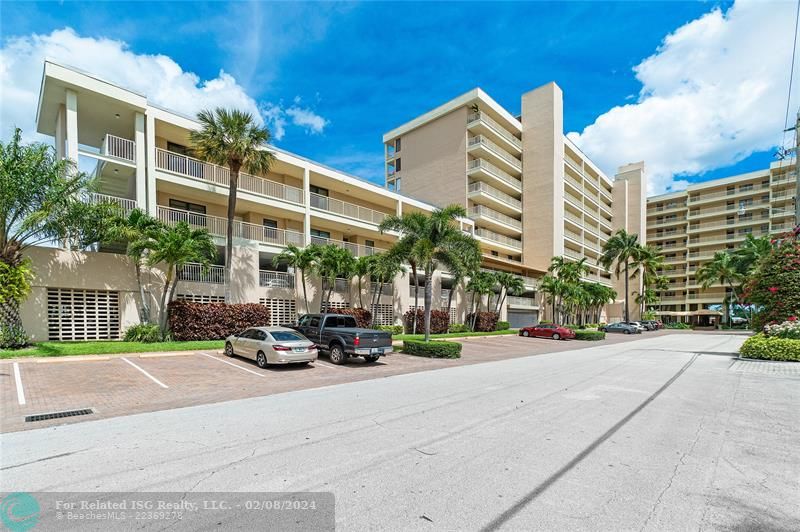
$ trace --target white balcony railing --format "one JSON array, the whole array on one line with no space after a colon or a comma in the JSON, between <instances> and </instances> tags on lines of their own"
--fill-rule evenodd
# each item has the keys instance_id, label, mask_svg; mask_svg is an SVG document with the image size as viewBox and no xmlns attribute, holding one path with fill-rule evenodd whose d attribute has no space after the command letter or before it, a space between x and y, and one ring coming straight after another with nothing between
<instances>
[{"instance_id":1,"label":"white balcony railing","mask_svg":"<svg viewBox=\"0 0 800 532\"><path fill-rule=\"evenodd\" d=\"M754 185L753 187L746 189L737 189L729 191L723 191L711 193L706 193L698 192L692 193L689 197L689 203L696 203L708 200L739 196L740 195L753 195L769 189L769 184L764 185Z\"/></svg>"},{"instance_id":2,"label":"white balcony railing","mask_svg":"<svg viewBox=\"0 0 800 532\"><path fill-rule=\"evenodd\" d=\"M478 158L468 161L468 170L481 169L512 187L518 191L522 191L522 181L512 176L503 170L483 159Z\"/></svg>"},{"instance_id":3,"label":"white balcony railing","mask_svg":"<svg viewBox=\"0 0 800 532\"><path fill-rule=\"evenodd\" d=\"M519 200L483 182L476 182L468 184L468 193L472 194L475 193L480 193L485 194L508 205L518 209L522 209L522 202Z\"/></svg>"},{"instance_id":4,"label":"white balcony railing","mask_svg":"<svg viewBox=\"0 0 800 532\"><path fill-rule=\"evenodd\" d=\"M263 287L278 288L294 288L294 274L290 273L265 270L259 270L259 285Z\"/></svg>"},{"instance_id":5,"label":"white balcony railing","mask_svg":"<svg viewBox=\"0 0 800 532\"><path fill-rule=\"evenodd\" d=\"M521 140L517 138L510 132L497 122L485 113L479 111L468 114L468 125L480 121L486 124L500 136L520 150L522 149L522 144Z\"/></svg>"},{"instance_id":6,"label":"white balcony railing","mask_svg":"<svg viewBox=\"0 0 800 532\"><path fill-rule=\"evenodd\" d=\"M522 307L533 308L537 307L536 299L531 297L513 296L508 296L507 298L508 306Z\"/></svg>"},{"instance_id":7,"label":"white balcony railing","mask_svg":"<svg viewBox=\"0 0 800 532\"><path fill-rule=\"evenodd\" d=\"M385 251L384 249L347 242L321 237L315 236L311 236L311 243L322 246L331 244L350 250L355 257L370 256Z\"/></svg>"},{"instance_id":8,"label":"white balcony railing","mask_svg":"<svg viewBox=\"0 0 800 532\"><path fill-rule=\"evenodd\" d=\"M521 161L493 142L483 135L477 135L468 139L468 147L482 145L497 156L519 171L523 170Z\"/></svg>"},{"instance_id":9,"label":"white balcony railing","mask_svg":"<svg viewBox=\"0 0 800 532\"><path fill-rule=\"evenodd\" d=\"M105 156L124 160L132 163L136 163L136 147L134 141L109 134L105 134L101 148L101 154Z\"/></svg>"},{"instance_id":10,"label":"white balcony railing","mask_svg":"<svg viewBox=\"0 0 800 532\"><path fill-rule=\"evenodd\" d=\"M469 216L474 219L480 217L484 217L520 230L522 229L522 222L519 220L506 215L484 206L480 205L476 205L470 209Z\"/></svg>"},{"instance_id":11,"label":"white balcony railing","mask_svg":"<svg viewBox=\"0 0 800 532\"><path fill-rule=\"evenodd\" d=\"M522 248L522 244L520 240L505 236L483 228L476 228L475 233L477 237L488 240L492 242L497 243L516 249L521 250Z\"/></svg>"},{"instance_id":12,"label":"white balcony railing","mask_svg":"<svg viewBox=\"0 0 800 532\"><path fill-rule=\"evenodd\" d=\"M216 165L169 151L156 148L156 168L184 176L202 180L219 186L228 187L230 174L228 168ZM290 186L260 177L240 172L238 188L242 190L270 198L297 204L303 204L303 192L301 188Z\"/></svg>"},{"instance_id":13,"label":"white balcony railing","mask_svg":"<svg viewBox=\"0 0 800 532\"><path fill-rule=\"evenodd\" d=\"M273 228L245 222L235 221L233 233L235 238L240 238L283 247L289 244L304 246L304 235L299 232ZM227 234L227 220L224 218L185 211L166 207L158 206L158 218L163 222L170 225L174 225L182 221L194 228L205 228L214 236L225 238Z\"/></svg>"},{"instance_id":14,"label":"white balcony railing","mask_svg":"<svg viewBox=\"0 0 800 532\"><path fill-rule=\"evenodd\" d=\"M92 203L108 203L116 205L126 214L130 213L136 206L136 201L131 199L118 197L99 193L92 193L90 199Z\"/></svg>"},{"instance_id":15,"label":"white balcony railing","mask_svg":"<svg viewBox=\"0 0 800 532\"><path fill-rule=\"evenodd\" d=\"M310 204L312 208L336 214L372 224L380 224L388 214L369 208L314 193L310 193Z\"/></svg>"},{"instance_id":16,"label":"white balcony railing","mask_svg":"<svg viewBox=\"0 0 800 532\"><path fill-rule=\"evenodd\" d=\"M189 263L184 265L178 272L178 279L184 281L215 284L225 284L225 270L224 266L214 265L204 266L198 263Z\"/></svg>"}]
</instances>

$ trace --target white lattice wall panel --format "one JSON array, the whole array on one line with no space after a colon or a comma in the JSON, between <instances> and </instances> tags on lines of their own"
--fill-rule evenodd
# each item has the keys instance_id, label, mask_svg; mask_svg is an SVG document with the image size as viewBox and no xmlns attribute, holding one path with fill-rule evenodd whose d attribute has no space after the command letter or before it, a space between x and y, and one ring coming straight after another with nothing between
<instances>
[{"instance_id":1,"label":"white lattice wall panel","mask_svg":"<svg viewBox=\"0 0 800 532\"><path fill-rule=\"evenodd\" d=\"M394 325L394 308L392 304L379 304L371 306L371 312L373 316L373 320L376 325Z\"/></svg>"},{"instance_id":2,"label":"white lattice wall panel","mask_svg":"<svg viewBox=\"0 0 800 532\"><path fill-rule=\"evenodd\" d=\"M329 303L327 308L323 302L323 312L327 310L329 311L338 309L342 309L349 308L349 302L334 301Z\"/></svg>"},{"instance_id":3,"label":"white lattice wall panel","mask_svg":"<svg viewBox=\"0 0 800 532\"><path fill-rule=\"evenodd\" d=\"M48 340L95 340L118 339L120 335L120 324L119 293L114 291L47 288L48 323Z\"/></svg>"},{"instance_id":4,"label":"white lattice wall panel","mask_svg":"<svg viewBox=\"0 0 800 532\"><path fill-rule=\"evenodd\" d=\"M296 304L295 300L291 299L265 298L260 298L259 303L266 306L270 311L270 326L277 326L284 324L294 323L297 319Z\"/></svg>"},{"instance_id":5,"label":"white lattice wall panel","mask_svg":"<svg viewBox=\"0 0 800 532\"><path fill-rule=\"evenodd\" d=\"M192 294L179 294L175 297L178 300L196 303L224 303L225 301L224 296L214 295Z\"/></svg>"}]
</instances>

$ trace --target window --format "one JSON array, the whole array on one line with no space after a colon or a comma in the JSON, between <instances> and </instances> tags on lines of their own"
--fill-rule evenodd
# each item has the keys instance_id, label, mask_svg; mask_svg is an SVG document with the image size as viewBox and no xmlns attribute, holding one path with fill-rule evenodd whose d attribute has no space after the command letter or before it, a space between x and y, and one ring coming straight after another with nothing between
<instances>
[{"instance_id":1,"label":"window","mask_svg":"<svg viewBox=\"0 0 800 532\"><path fill-rule=\"evenodd\" d=\"M499 256L499 253L496 251L492 250L491 253L492 256Z\"/></svg>"},{"instance_id":2,"label":"window","mask_svg":"<svg viewBox=\"0 0 800 532\"><path fill-rule=\"evenodd\" d=\"M402 179L398 178L394 180L394 190L398 192L401 190L401 180Z\"/></svg>"},{"instance_id":3,"label":"window","mask_svg":"<svg viewBox=\"0 0 800 532\"><path fill-rule=\"evenodd\" d=\"M736 190L735 191L735 186L728 186L726 190L727 195L731 195L735 194Z\"/></svg>"},{"instance_id":4,"label":"window","mask_svg":"<svg viewBox=\"0 0 800 532\"><path fill-rule=\"evenodd\" d=\"M364 245L367 247L374 248L375 246L375 242L372 240L365 240L365 241Z\"/></svg>"},{"instance_id":5,"label":"window","mask_svg":"<svg viewBox=\"0 0 800 532\"><path fill-rule=\"evenodd\" d=\"M351 316L328 316L325 321L325 328L356 328L357 324L355 318Z\"/></svg>"},{"instance_id":6,"label":"window","mask_svg":"<svg viewBox=\"0 0 800 532\"><path fill-rule=\"evenodd\" d=\"M311 229L309 234L313 237L323 238L326 239L330 239L330 232L315 229Z\"/></svg>"},{"instance_id":7,"label":"window","mask_svg":"<svg viewBox=\"0 0 800 532\"><path fill-rule=\"evenodd\" d=\"M319 187L311 184L309 188L311 193L316 194L327 197L329 196L329 190L325 188Z\"/></svg>"},{"instance_id":8,"label":"window","mask_svg":"<svg viewBox=\"0 0 800 532\"><path fill-rule=\"evenodd\" d=\"M299 319L298 324L300 326L304 326L308 325L309 321L312 318L308 315L304 315Z\"/></svg>"},{"instance_id":9,"label":"window","mask_svg":"<svg viewBox=\"0 0 800 532\"><path fill-rule=\"evenodd\" d=\"M206 205L197 204L175 199L169 199L169 207L185 211L202 214L206 214Z\"/></svg>"},{"instance_id":10,"label":"window","mask_svg":"<svg viewBox=\"0 0 800 532\"><path fill-rule=\"evenodd\" d=\"M248 329L241 334L240 337L246 339L255 339L255 332L257 332L253 329Z\"/></svg>"},{"instance_id":11,"label":"window","mask_svg":"<svg viewBox=\"0 0 800 532\"><path fill-rule=\"evenodd\" d=\"M265 236L265 240L277 240L278 233L277 229L278 225L276 220L268 219L264 218L263 221L264 232Z\"/></svg>"},{"instance_id":12,"label":"window","mask_svg":"<svg viewBox=\"0 0 800 532\"><path fill-rule=\"evenodd\" d=\"M400 152L401 150L401 138L396 138L395 141L394 146L395 152Z\"/></svg>"},{"instance_id":13,"label":"window","mask_svg":"<svg viewBox=\"0 0 800 532\"><path fill-rule=\"evenodd\" d=\"M296 333L289 331L273 331L271 334L275 341L304 341L305 339L300 335Z\"/></svg>"},{"instance_id":14,"label":"window","mask_svg":"<svg viewBox=\"0 0 800 532\"><path fill-rule=\"evenodd\" d=\"M400 172L401 170L401 159L399 158L398 157L395 161L395 172Z\"/></svg>"},{"instance_id":15,"label":"window","mask_svg":"<svg viewBox=\"0 0 800 532\"><path fill-rule=\"evenodd\" d=\"M167 141L167 151L187 156L190 155L190 151L188 147L183 145Z\"/></svg>"},{"instance_id":16,"label":"window","mask_svg":"<svg viewBox=\"0 0 800 532\"><path fill-rule=\"evenodd\" d=\"M310 321L309 327L318 327L320 322L320 317L318 316L313 316Z\"/></svg>"},{"instance_id":17,"label":"window","mask_svg":"<svg viewBox=\"0 0 800 532\"><path fill-rule=\"evenodd\" d=\"M255 333L255 339L259 341L263 341L267 340L268 336L266 332L260 330L256 330Z\"/></svg>"},{"instance_id":18,"label":"window","mask_svg":"<svg viewBox=\"0 0 800 532\"><path fill-rule=\"evenodd\" d=\"M751 191L753 188L753 184L744 184L746 185L742 185L739 187L739 191L742 192Z\"/></svg>"}]
</instances>

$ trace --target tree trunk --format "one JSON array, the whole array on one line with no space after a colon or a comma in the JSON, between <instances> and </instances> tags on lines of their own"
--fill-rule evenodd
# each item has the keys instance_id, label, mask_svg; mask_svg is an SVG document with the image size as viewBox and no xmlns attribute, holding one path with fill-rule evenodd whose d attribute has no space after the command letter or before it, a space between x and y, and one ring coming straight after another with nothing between
<instances>
[{"instance_id":1,"label":"tree trunk","mask_svg":"<svg viewBox=\"0 0 800 532\"><path fill-rule=\"evenodd\" d=\"M425 271L424 307L424 320L425 340L426 342L430 341L430 321L432 298L432 287L430 282L432 274L429 267L426 266Z\"/></svg>"},{"instance_id":2,"label":"tree trunk","mask_svg":"<svg viewBox=\"0 0 800 532\"><path fill-rule=\"evenodd\" d=\"M458 287L460 283L459 281L452 286L448 295L447 310L447 311L449 315L449 311L452 306L452 300L454 291L458 288Z\"/></svg>"},{"instance_id":3,"label":"tree trunk","mask_svg":"<svg viewBox=\"0 0 800 532\"><path fill-rule=\"evenodd\" d=\"M473 315L471 320L470 329L474 330L475 323L476 319L477 310L475 306L476 291L472 291L472 297L470 306L470 310Z\"/></svg>"},{"instance_id":4,"label":"tree trunk","mask_svg":"<svg viewBox=\"0 0 800 532\"><path fill-rule=\"evenodd\" d=\"M150 310L149 305L142 281L141 270L141 262L137 261L135 265L136 277L141 301L140 316L140 322L143 324L149 323L150 319Z\"/></svg>"},{"instance_id":5,"label":"tree trunk","mask_svg":"<svg viewBox=\"0 0 800 532\"><path fill-rule=\"evenodd\" d=\"M630 321L629 318L629 303L628 299L629 295L629 267L626 259L625 268L625 286L624 284L625 290L625 312L624 314L626 323Z\"/></svg>"},{"instance_id":6,"label":"tree trunk","mask_svg":"<svg viewBox=\"0 0 800 532\"><path fill-rule=\"evenodd\" d=\"M231 290L230 286L232 270L232 250L234 231L234 223L238 184L240 165L229 161L229 192L227 212L226 251L224 292L225 302L230 304L231 300Z\"/></svg>"},{"instance_id":7,"label":"tree trunk","mask_svg":"<svg viewBox=\"0 0 800 532\"><path fill-rule=\"evenodd\" d=\"M362 289L362 278L359 274L358 279L358 288L359 302L360 308L364 308L363 304Z\"/></svg>"},{"instance_id":8,"label":"tree trunk","mask_svg":"<svg viewBox=\"0 0 800 532\"><path fill-rule=\"evenodd\" d=\"M307 293L306 284L306 280L305 269L301 270L301 279L304 299L305 307L305 313L310 313L310 309L309 307Z\"/></svg>"},{"instance_id":9,"label":"tree trunk","mask_svg":"<svg viewBox=\"0 0 800 532\"><path fill-rule=\"evenodd\" d=\"M414 278L414 311L412 319L412 334L416 334L417 328L417 319L418 299L418 280L416 264L417 263L413 262L411 264L413 278Z\"/></svg>"},{"instance_id":10,"label":"tree trunk","mask_svg":"<svg viewBox=\"0 0 800 532\"><path fill-rule=\"evenodd\" d=\"M170 289L173 281L173 277L175 269L175 266L169 266L166 273L165 282L162 294L159 318L159 325L162 335L166 334L166 329L168 313L167 311L168 295L171 291ZM175 284L177 284L176 280Z\"/></svg>"}]
</instances>

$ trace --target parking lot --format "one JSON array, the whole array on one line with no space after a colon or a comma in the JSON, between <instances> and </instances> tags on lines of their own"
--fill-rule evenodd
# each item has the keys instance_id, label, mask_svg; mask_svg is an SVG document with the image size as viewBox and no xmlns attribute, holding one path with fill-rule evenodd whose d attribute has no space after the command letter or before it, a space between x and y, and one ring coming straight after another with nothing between
<instances>
[{"instance_id":1,"label":"parking lot","mask_svg":"<svg viewBox=\"0 0 800 532\"><path fill-rule=\"evenodd\" d=\"M0 361L1 432L12 432L95 419L239 399L449 367L634 341L638 339L667 336L674 331L655 331L636 336L610 335L602 342L559 341L511 336L478 337L460 340L463 345L462 358L455 360L430 359L396 353L383 357L378 363L366 364L359 357L342 366L332 365L324 355L312 366L277 366L261 369L251 361L238 357L230 358L212 351L171 354L142 354L126 356L101 356L72 358L26 359ZM91 408L92 414L35 421L25 421L26 416Z\"/></svg>"}]
</instances>

